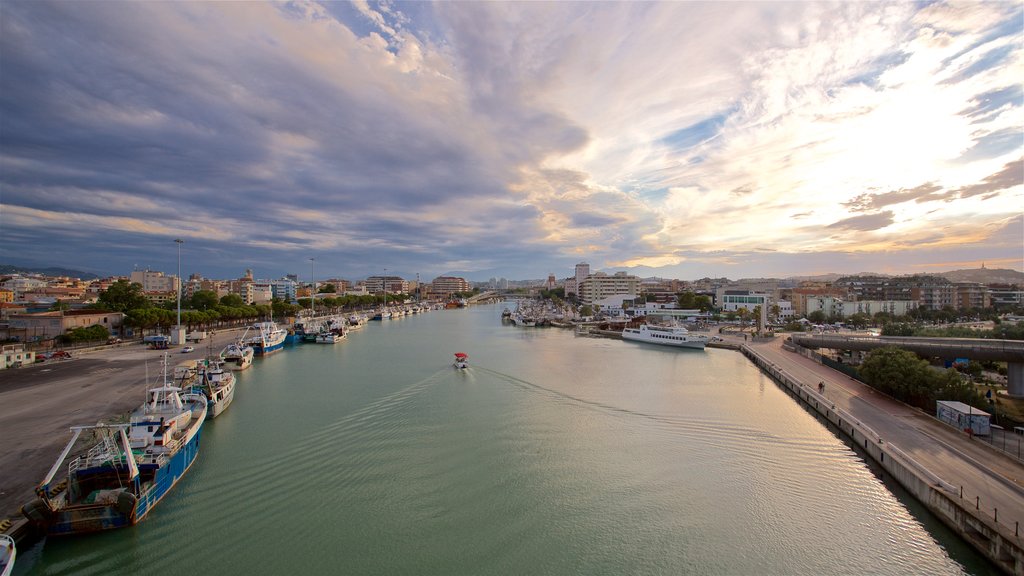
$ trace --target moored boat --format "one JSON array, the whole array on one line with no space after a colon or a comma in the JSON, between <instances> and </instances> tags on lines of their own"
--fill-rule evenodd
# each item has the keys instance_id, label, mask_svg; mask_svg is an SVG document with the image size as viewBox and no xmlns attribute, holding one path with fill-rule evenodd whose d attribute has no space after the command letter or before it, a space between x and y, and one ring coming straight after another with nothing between
<instances>
[{"instance_id":1,"label":"moored boat","mask_svg":"<svg viewBox=\"0 0 1024 576\"><path fill-rule=\"evenodd\" d=\"M231 404L235 391L236 380L233 373L224 369L225 361L214 358L209 358L200 365L196 383L190 388L192 393L205 395L208 402L208 418L215 418Z\"/></svg>"},{"instance_id":2,"label":"moored boat","mask_svg":"<svg viewBox=\"0 0 1024 576\"><path fill-rule=\"evenodd\" d=\"M26 517L49 535L69 535L114 529L137 524L167 494L192 465L198 453L202 425L207 413L207 398L201 395L180 393L180 388L168 385L165 374L165 385L147 390L147 401L132 413L129 424L102 424L72 427L73 437L36 491L38 498L22 509ZM78 451L67 464L67 476L55 486L52 481L85 431L94 438Z\"/></svg>"},{"instance_id":3,"label":"moored boat","mask_svg":"<svg viewBox=\"0 0 1024 576\"><path fill-rule=\"evenodd\" d=\"M255 353L252 347L244 345L240 342L232 343L227 346L221 351L220 356L228 370L237 371L245 370L251 366Z\"/></svg>"},{"instance_id":4,"label":"moored boat","mask_svg":"<svg viewBox=\"0 0 1024 576\"><path fill-rule=\"evenodd\" d=\"M704 349L708 341L707 336L690 333L686 328L679 326L660 326L644 324L637 328L625 328L622 333L623 339L627 340L692 349Z\"/></svg>"},{"instance_id":5,"label":"moored boat","mask_svg":"<svg viewBox=\"0 0 1024 576\"><path fill-rule=\"evenodd\" d=\"M265 356L282 349L287 335L287 332L272 321L260 322L254 324L246 330L241 339L242 343L251 346L256 356ZM250 335L250 331L254 331L254 333Z\"/></svg>"},{"instance_id":6,"label":"moored boat","mask_svg":"<svg viewBox=\"0 0 1024 576\"><path fill-rule=\"evenodd\" d=\"M321 344L334 344L343 340L346 336L333 331L326 330L319 333L316 338L316 343Z\"/></svg>"},{"instance_id":7,"label":"moored boat","mask_svg":"<svg viewBox=\"0 0 1024 576\"><path fill-rule=\"evenodd\" d=\"M16 555L16 547L14 539L6 534L0 534L0 576L10 576L13 571Z\"/></svg>"}]
</instances>

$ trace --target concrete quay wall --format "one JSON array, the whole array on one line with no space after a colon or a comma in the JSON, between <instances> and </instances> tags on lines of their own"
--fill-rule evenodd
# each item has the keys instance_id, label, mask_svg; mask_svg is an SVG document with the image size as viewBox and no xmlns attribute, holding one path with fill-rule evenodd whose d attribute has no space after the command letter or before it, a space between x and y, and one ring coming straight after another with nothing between
<instances>
[{"instance_id":1,"label":"concrete quay wall","mask_svg":"<svg viewBox=\"0 0 1024 576\"><path fill-rule=\"evenodd\" d=\"M958 488L944 481L936 474L905 454L896 446L888 443L867 425L861 422L817 392L817 386L802 382L764 358L748 346L744 345L739 348L755 365L800 399L803 404L829 421L861 448L905 489L922 503L943 522L994 563L1009 574L1024 576L1024 549L1015 530L997 523L987 516L979 513L971 503L962 499Z\"/></svg>"}]
</instances>

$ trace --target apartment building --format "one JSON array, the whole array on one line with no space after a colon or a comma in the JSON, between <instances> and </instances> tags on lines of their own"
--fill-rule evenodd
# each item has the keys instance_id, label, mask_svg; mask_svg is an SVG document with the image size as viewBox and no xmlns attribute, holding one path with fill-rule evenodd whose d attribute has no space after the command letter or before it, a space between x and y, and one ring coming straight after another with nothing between
<instances>
[{"instance_id":1,"label":"apartment building","mask_svg":"<svg viewBox=\"0 0 1024 576\"><path fill-rule=\"evenodd\" d=\"M640 277L629 275L624 272L618 272L612 275L601 272L587 275L578 286L580 301L586 304L591 304L614 295L622 295L626 297L636 297L640 295Z\"/></svg>"}]
</instances>

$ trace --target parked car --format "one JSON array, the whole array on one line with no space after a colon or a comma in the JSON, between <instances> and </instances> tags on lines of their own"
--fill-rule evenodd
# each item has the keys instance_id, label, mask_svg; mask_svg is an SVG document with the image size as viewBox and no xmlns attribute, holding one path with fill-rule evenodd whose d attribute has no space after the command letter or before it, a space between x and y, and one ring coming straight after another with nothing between
<instances>
[{"instance_id":1,"label":"parked car","mask_svg":"<svg viewBox=\"0 0 1024 576\"><path fill-rule=\"evenodd\" d=\"M51 353L49 357L51 360L58 359L71 359L71 353L62 350L58 350Z\"/></svg>"},{"instance_id":2,"label":"parked car","mask_svg":"<svg viewBox=\"0 0 1024 576\"><path fill-rule=\"evenodd\" d=\"M194 347L192 346L186 346L182 349L182 353L190 353L194 351Z\"/></svg>"}]
</instances>

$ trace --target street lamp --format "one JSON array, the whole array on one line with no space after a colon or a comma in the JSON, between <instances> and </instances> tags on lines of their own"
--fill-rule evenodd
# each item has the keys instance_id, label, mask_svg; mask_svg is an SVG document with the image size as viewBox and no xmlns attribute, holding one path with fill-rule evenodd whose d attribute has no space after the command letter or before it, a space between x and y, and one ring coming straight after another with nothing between
<instances>
[{"instance_id":1,"label":"street lamp","mask_svg":"<svg viewBox=\"0 0 1024 576\"><path fill-rule=\"evenodd\" d=\"M316 292L315 285L314 266L315 258L311 257L309 259L311 263L311 286L310 290L311 300L311 317L315 317L315 296Z\"/></svg>"},{"instance_id":2,"label":"street lamp","mask_svg":"<svg viewBox=\"0 0 1024 576\"><path fill-rule=\"evenodd\" d=\"M177 319L176 332L178 341L177 344L181 344L180 338L181 332L181 293L182 289L181 274L181 245L184 241L181 239L175 239L174 241L177 245L178 250L177 293Z\"/></svg>"}]
</instances>

